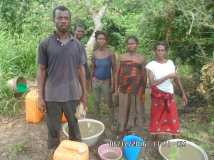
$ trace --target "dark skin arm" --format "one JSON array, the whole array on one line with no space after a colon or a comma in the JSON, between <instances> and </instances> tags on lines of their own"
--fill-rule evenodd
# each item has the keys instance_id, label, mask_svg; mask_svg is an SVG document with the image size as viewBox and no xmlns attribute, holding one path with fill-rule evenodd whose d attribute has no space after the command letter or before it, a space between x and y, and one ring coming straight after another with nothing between
<instances>
[{"instance_id":1,"label":"dark skin arm","mask_svg":"<svg viewBox=\"0 0 214 160\"><path fill-rule=\"evenodd\" d=\"M46 112L47 110L46 111L46 106L44 98L44 92L45 84L47 76L47 72L46 67L45 65L41 65L40 63L39 68L38 79L39 95L39 100L40 104L39 108L42 112Z\"/></svg>"},{"instance_id":2,"label":"dark skin arm","mask_svg":"<svg viewBox=\"0 0 214 160\"><path fill-rule=\"evenodd\" d=\"M146 62L145 61L144 57L142 57L142 69L141 73L142 77L141 79L142 83L141 81L141 86L139 92L140 98L144 104L145 100L144 97L147 81L147 75L145 67Z\"/></svg>"},{"instance_id":3,"label":"dark skin arm","mask_svg":"<svg viewBox=\"0 0 214 160\"><path fill-rule=\"evenodd\" d=\"M182 94L182 98L184 102L184 105L187 105L188 101L187 97L183 88L183 86L181 82L180 77L176 75L174 79L174 80L176 84L179 88Z\"/></svg>"},{"instance_id":4,"label":"dark skin arm","mask_svg":"<svg viewBox=\"0 0 214 160\"><path fill-rule=\"evenodd\" d=\"M112 54L112 79L111 80L112 90L113 94L115 91L115 87L116 73L116 58L114 54Z\"/></svg>"},{"instance_id":5,"label":"dark skin arm","mask_svg":"<svg viewBox=\"0 0 214 160\"><path fill-rule=\"evenodd\" d=\"M85 73L85 69L84 65L80 65L79 68L79 79L82 90L82 95L80 100L83 104L86 110L87 108L87 97L86 82Z\"/></svg>"},{"instance_id":6,"label":"dark skin arm","mask_svg":"<svg viewBox=\"0 0 214 160\"><path fill-rule=\"evenodd\" d=\"M115 80L115 93L118 94L119 84L119 73L120 65L120 61L121 57L119 57L117 63L116 62L116 67Z\"/></svg>"},{"instance_id":7,"label":"dark skin arm","mask_svg":"<svg viewBox=\"0 0 214 160\"><path fill-rule=\"evenodd\" d=\"M147 77L146 68L145 70L146 61L144 57L143 56L142 65L142 72L144 84L144 88L143 92L145 93L145 90L147 82Z\"/></svg>"},{"instance_id":8,"label":"dark skin arm","mask_svg":"<svg viewBox=\"0 0 214 160\"><path fill-rule=\"evenodd\" d=\"M94 60L94 55L92 55L91 60L91 66L90 64L91 72L91 83L93 80L93 75L95 67ZM92 85L92 83L90 84ZM93 86L91 86L91 87L92 87Z\"/></svg>"}]
</instances>

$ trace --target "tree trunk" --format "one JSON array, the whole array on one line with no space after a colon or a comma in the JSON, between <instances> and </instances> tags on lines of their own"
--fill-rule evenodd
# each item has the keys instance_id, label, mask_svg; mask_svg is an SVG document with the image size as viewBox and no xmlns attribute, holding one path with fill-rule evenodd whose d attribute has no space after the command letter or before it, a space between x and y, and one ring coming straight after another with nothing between
<instances>
[{"instance_id":1,"label":"tree trunk","mask_svg":"<svg viewBox=\"0 0 214 160\"><path fill-rule=\"evenodd\" d=\"M105 15L106 7L107 9L107 4L103 6L103 8L102 6L98 12L94 12L92 15L92 16L94 23L94 28L93 32L88 41L86 45L86 49L89 59L92 56L93 50L95 43L95 32L102 29L103 26L101 21L104 15Z\"/></svg>"}]
</instances>

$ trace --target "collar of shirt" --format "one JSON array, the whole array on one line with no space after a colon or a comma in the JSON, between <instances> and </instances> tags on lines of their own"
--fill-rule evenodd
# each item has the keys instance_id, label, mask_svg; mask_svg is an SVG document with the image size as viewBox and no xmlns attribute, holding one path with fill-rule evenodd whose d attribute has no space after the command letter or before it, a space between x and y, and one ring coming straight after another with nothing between
<instances>
[{"instance_id":1,"label":"collar of shirt","mask_svg":"<svg viewBox=\"0 0 214 160\"><path fill-rule=\"evenodd\" d=\"M53 34L57 41L60 41L59 36L55 30ZM70 33L70 40L73 41L74 39L73 35Z\"/></svg>"}]
</instances>

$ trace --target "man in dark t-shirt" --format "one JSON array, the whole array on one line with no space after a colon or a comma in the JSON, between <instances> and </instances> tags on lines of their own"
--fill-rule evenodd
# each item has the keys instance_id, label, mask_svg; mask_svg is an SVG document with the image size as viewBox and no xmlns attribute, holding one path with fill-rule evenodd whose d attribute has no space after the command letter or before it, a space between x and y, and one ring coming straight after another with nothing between
<instances>
[{"instance_id":1,"label":"man in dark t-shirt","mask_svg":"<svg viewBox=\"0 0 214 160\"><path fill-rule=\"evenodd\" d=\"M48 138L48 149L55 149L59 145L60 139L61 118L63 111L67 119L69 128L69 139L77 141L81 140L80 132L77 120L75 116L76 108L81 100L86 108L86 87L85 72L84 65L86 61L84 54L84 51L79 41L72 37L73 36L69 33L70 23L70 11L66 7L62 6L57 6L53 11L53 18L56 28L56 32L41 42L39 46L38 55L39 72L38 76L39 92L40 109L45 112L47 116Z\"/></svg>"}]
</instances>

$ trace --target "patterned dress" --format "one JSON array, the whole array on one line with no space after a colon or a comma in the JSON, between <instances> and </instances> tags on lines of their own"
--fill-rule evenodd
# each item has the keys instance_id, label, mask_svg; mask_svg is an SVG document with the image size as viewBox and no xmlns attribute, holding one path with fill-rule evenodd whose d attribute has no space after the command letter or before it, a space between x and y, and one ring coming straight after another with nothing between
<instances>
[{"instance_id":1,"label":"patterned dress","mask_svg":"<svg viewBox=\"0 0 214 160\"><path fill-rule=\"evenodd\" d=\"M123 93L127 93L135 95L139 95L140 92L144 87L145 86L144 81L143 69L142 64L137 63L129 60L125 61L122 61L119 68L119 74L118 72L119 80L119 91Z\"/></svg>"},{"instance_id":2,"label":"patterned dress","mask_svg":"<svg viewBox=\"0 0 214 160\"><path fill-rule=\"evenodd\" d=\"M152 100L151 109L151 114L150 129L149 129L151 134L165 134L178 135L180 132L180 125L177 111L176 107L176 103L174 99L174 95L169 93L164 92L160 90L155 86L152 86L151 89L151 96Z\"/></svg>"},{"instance_id":3,"label":"patterned dress","mask_svg":"<svg viewBox=\"0 0 214 160\"><path fill-rule=\"evenodd\" d=\"M143 65L130 60L128 61L121 61L119 68L118 75L119 100L119 113L118 117L119 123L119 129L120 131L131 130L135 128L136 126L141 129L142 129L144 121L143 114L144 116L144 108L142 98L143 95L140 94L144 93L141 91L144 90L144 80L143 69L144 71Z\"/></svg>"}]
</instances>

